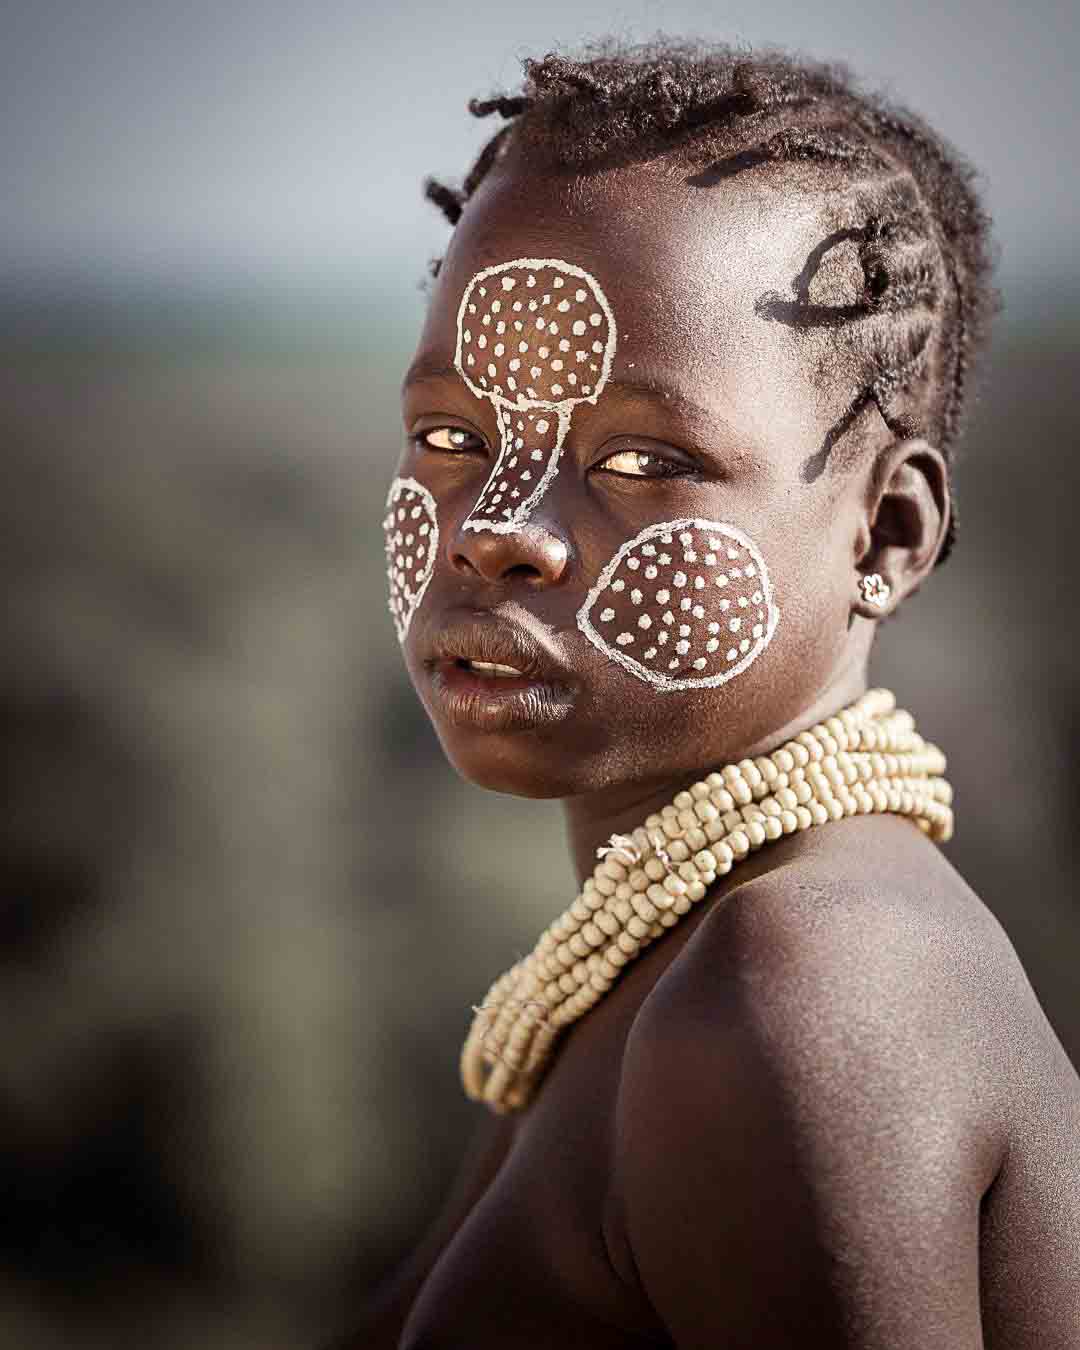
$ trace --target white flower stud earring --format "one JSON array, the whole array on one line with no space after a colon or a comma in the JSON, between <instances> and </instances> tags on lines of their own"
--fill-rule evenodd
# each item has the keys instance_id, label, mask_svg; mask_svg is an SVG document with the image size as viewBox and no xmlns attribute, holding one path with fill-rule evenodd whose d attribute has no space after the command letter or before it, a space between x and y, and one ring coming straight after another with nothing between
<instances>
[{"instance_id":1,"label":"white flower stud earring","mask_svg":"<svg viewBox=\"0 0 1080 1350\"><path fill-rule=\"evenodd\" d=\"M860 587L864 601L879 608L883 608L887 602L891 591L891 586L877 573L864 576L860 582Z\"/></svg>"}]
</instances>

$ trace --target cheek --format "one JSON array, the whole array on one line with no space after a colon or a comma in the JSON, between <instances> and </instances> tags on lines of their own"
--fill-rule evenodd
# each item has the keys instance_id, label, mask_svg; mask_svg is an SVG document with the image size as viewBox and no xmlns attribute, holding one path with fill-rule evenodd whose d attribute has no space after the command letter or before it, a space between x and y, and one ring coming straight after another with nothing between
<instances>
[{"instance_id":1,"label":"cheek","mask_svg":"<svg viewBox=\"0 0 1080 1350\"><path fill-rule=\"evenodd\" d=\"M386 503L386 513L383 522L389 591L389 607L400 644L404 641L411 621L428 586L437 556L439 535L435 501L430 491L414 479L397 477L392 481Z\"/></svg>"},{"instance_id":2,"label":"cheek","mask_svg":"<svg viewBox=\"0 0 1080 1350\"><path fill-rule=\"evenodd\" d=\"M621 547L602 572L578 614L578 627L599 650L633 676L664 692L718 686L744 672L769 644L779 619L765 562L754 543L730 524L698 519L684 519L652 525Z\"/></svg>"}]
</instances>

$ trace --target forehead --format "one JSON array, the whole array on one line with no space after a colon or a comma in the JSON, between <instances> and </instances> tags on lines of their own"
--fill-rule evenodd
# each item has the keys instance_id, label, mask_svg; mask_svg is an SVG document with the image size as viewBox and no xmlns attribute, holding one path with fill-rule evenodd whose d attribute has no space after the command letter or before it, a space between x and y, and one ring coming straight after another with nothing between
<instances>
[{"instance_id":1,"label":"forehead","mask_svg":"<svg viewBox=\"0 0 1080 1350\"><path fill-rule=\"evenodd\" d=\"M538 173L513 160L493 172L470 201L456 229L433 292L417 360L434 368L468 356L469 346L460 347L464 330L476 343L475 322L492 302L527 298L526 277L495 271L514 259L560 260L595 281L599 297L586 278L572 288L569 273L559 291L575 312L564 317L595 326L594 340L607 337L607 305L618 334L612 376L649 382L714 406L721 416L736 411L753 422L768 402L772 417L786 404L803 408L817 397L806 352L815 339L805 331L775 321L761 302L771 297L795 298L798 279L827 231L822 192L800 189L783 169L772 167L698 186L687 171L667 162L631 166L584 177ZM576 291L587 292L577 316ZM468 303L487 302L470 316ZM557 301L550 283L543 290ZM500 290L511 279L516 288Z\"/></svg>"}]
</instances>

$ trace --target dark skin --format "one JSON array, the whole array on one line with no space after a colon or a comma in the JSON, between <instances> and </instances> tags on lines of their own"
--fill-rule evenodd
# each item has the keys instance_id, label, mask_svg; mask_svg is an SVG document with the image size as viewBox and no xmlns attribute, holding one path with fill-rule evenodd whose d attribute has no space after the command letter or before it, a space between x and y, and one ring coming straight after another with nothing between
<instances>
[{"instance_id":1,"label":"dark skin","mask_svg":"<svg viewBox=\"0 0 1080 1350\"><path fill-rule=\"evenodd\" d=\"M460 221L437 283L403 399L408 445L399 467L434 493L442 536L434 573L403 648L411 675L453 765L470 780L503 792L562 799L578 878L591 874L597 845L634 826L716 765L765 752L861 694L878 611L860 598L860 577L877 571L891 587L887 614L918 588L934 564L949 518L947 477L941 452L923 440L898 441L872 406L853 423L824 473L804 474L850 397L851 379L830 378L829 335L767 322L754 308L760 295L786 292L828 230L816 186L778 166L703 190L662 160L580 179L529 171L511 156L490 175ZM726 875L678 926L631 964L597 1007L568 1031L535 1100L523 1114L482 1119L469 1160L439 1223L376 1304L364 1346L441 1347L812 1347L1062 1350L1080 1341L1080 1085L1000 926L924 835L900 817L860 816L776 841ZM458 300L480 267L528 256L569 259L601 282L621 328L611 382L595 405L576 408L561 469L526 528L503 535L462 530L499 447L492 403L474 398L452 367ZM603 656L577 630L575 614L602 567L623 542L653 522L695 516L729 522L753 538L767 561L781 618L770 647L742 674L720 687L660 693ZM496 614L526 627L565 675L570 711L540 726L487 731L448 715L438 693L432 636L464 615Z\"/></svg>"}]
</instances>

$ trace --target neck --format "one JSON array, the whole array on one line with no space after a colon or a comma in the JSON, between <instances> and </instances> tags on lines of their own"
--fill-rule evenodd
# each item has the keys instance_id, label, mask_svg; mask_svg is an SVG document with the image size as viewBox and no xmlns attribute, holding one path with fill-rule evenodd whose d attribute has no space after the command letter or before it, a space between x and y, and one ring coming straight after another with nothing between
<instances>
[{"instance_id":1,"label":"neck","mask_svg":"<svg viewBox=\"0 0 1080 1350\"><path fill-rule=\"evenodd\" d=\"M659 810L690 782L721 766L707 760L677 775L647 782L623 782L589 793L563 800L571 860L579 886L592 874L597 862L596 850L615 834L624 834L641 824L646 816ZM867 676L864 664L841 671L798 715L754 741L734 746L724 762L731 762L764 754L860 697L867 690Z\"/></svg>"}]
</instances>

